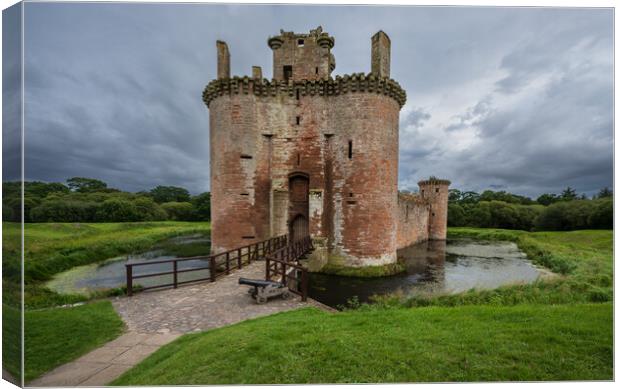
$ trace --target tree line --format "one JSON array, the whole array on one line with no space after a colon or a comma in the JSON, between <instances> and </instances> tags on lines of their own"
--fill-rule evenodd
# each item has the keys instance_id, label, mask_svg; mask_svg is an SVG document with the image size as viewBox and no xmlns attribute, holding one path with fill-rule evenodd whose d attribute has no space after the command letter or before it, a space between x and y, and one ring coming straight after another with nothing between
<instances>
[{"instance_id":1,"label":"tree line","mask_svg":"<svg viewBox=\"0 0 620 389\"><path fill-rule=\"evenodd\" d=\"M111 188L103 181L91 178L73 177L62 183L50 183L31 181L24 183L24 221L29 222L125 222L175 220L180 221L210 221L210 192L205 192L193 197L186 188L171 186L158 186L150 190L133 193ZM3 220L21 222L21 182L3 182Z\"/></svg>"},{"instance_id":2,"label":"tree line","mask_svg":"<svg viewBox=\"0 0 620 389\"><path fill-rule=\"evenodd\" d=\"M540 195L536 200L504 191L495 191L487 190L481 193L451 189L449 193L448 212L448 225L458 227L463 226L474 227L516 229L530 231L556 230L561 231L584 229L613 229L613 192L608 188L604 188L591 198L577 194L573 188L568 187L559 194L548 193Z\"/></svg>"}]
</instances>

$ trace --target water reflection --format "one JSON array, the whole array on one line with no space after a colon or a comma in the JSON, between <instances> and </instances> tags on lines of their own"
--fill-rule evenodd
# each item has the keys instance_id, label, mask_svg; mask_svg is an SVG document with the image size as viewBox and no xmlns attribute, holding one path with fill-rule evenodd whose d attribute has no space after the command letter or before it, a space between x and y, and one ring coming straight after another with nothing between
<instances>
[{"instance_id":1,"label":"water reflection","mask_svg":"<svg viewBox=\"0 0 620 389\"><path fill-rule=\"evenodd\" d=\"M109 259L103 262L83 266L79 266L67 271L58 274L45 285L49 288L60 293L80 293L87 294L93 291L124 287L126 282L126 275L125 264L130 263L163 260L185 256L208 255L210 250L210 239L202 235L190 235L171 238L157 245L151 250L142 253ZM134 267L134 276L144 274L172 271L172 263L164 263ZM134 285L148 286L172 283L172 275L163 275L157 277L145 278L134 281ZM209 277L209 270L200 270L190 272L178 273L178 281L180 282ZM208 260L189 260L178 263L178 270L192 269L208 267Z\"/></svg>"},{"instance_id":2,"label":"water reflection","mask_svg":"<svg viewBox=\"0 0 620 389\"><path fill-rule=\"evenodd\" d=\"M469 240L451 240L447 241L429 241L407 247L398 251L399 260L406 266L406 272L395 276L376 278L361 278L343 277L314 273L310 277L310 296L317 300L334 307L346 304L348 300L356 296L362 302L368 302L371 296L392 293L401 293L405 295L438 294L449 294L462 292L472 289L492 289L503 285L519 283L530 283L537 279L541 273L512 242L489 242Z\"/></svg>"}]
</instances>

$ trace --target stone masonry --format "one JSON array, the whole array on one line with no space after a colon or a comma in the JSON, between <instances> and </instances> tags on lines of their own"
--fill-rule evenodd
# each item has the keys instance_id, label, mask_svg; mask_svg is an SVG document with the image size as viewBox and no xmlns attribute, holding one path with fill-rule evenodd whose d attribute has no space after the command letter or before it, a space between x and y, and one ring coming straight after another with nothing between
<instances>
[{"instance_id":1,"label":"stone masonry","mask_svg":"<svg viewBox=\"0 0 620 389\"><path fill-rule=\"evenodd\" d=\"M336 62L332 51L336 40L319 27L306 34L282 31L266 41L273 52L273 79L264 79L260 67L252 66L251 76L230 77L230 52L225 42L217 41L217 78L208 84L203 93L203 100L210 110L210 125L212 213L212 250L221 252L279 235L288 234L294 239L310 233L319 252L341 265L357 267L396 263L396 249L429 239L446 239L447 196L449 181L433 179L420 182L420 195L406 196L398 194L399 111L406 102L406 93L390 76L391 40L382 30L371 38L371 72L332 77Z\"/></svg>"}]
</instances>

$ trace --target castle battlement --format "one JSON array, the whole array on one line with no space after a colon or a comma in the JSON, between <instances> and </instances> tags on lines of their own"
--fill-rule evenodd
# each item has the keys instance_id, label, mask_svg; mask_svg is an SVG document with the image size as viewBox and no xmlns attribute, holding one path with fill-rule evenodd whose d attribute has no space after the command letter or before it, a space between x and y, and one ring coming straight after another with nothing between
<instances>
[{"instance_id":1,"label":"castle battlement","mask_svg":"<svg viewBox=\"0 0 620 389\"><path fill-rule=\"evenodd\" d=\"M203 91L203 101L208 107L212 100L220 96L234 94L251 94L265 97L285 94L291 97L295 96L298 90L302 96L336 96L347 93L366 92L382 94L391 97L398 102L399 106L403 107L406 101L406 93L399 83L392 79L378 77L372 73L355 73L350 75L336 76L336 78L328 77L316 80L278 80L274 79L270 80L265 79L257 80L247 76L212 80Z\"/></svg>"}]
</instances>

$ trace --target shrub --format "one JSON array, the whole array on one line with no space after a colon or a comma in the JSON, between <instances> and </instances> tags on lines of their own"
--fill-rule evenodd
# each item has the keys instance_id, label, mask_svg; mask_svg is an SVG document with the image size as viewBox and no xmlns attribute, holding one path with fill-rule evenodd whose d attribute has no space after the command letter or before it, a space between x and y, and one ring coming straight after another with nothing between
<instances>
[{"instance_id":1,"label":"shrub","mask_svg":"<svg viewBox=\"0 0 620 389\"><path fill-rule=\"evenodd\" d=\"M588 218L588 223L590 228L601 229L613 229L613 202L610 198L596 201L596 204Z\"/></svg>"},{"instance_id":2,"label":"shrub","mask_svg":"<svg viewBox=\"0 0 620 389\"><path fill-rule=\"evenodd\" d=\"M84 222L95 221L99 206L96 202L87 202L62 199L56 199L49 201L45 201L37 207L33 208L30 214L32 221L39 222Z\"/></svg>"},{"instance_id":3,"label":"shrub","mask_svg":"<svg viewBox=\"0 0 620 389\"><path fill-rule=\"evenodd\" d=\"M166 212L170 220L185 221L192 220L193 214L193 207L191 203L187 202L168 202L161 205L161 206Z\"/></svg>"},{"instance_id":4,"label":"shrub","mask_svg":"<svg viewBox=\"0 0 620 389\"><path fill-rule=\"evenodd\" d=\"M166 211L149 197L138 197L134 202L134 204L140 217L140 221L158 221L167 219L167 215Z\"/></svg>"},{"instance_id":5,"label":"shrub","mask_svg":"<svg viewBox=\"0 0 620 389\"><path fill-rule=\"evenodd\" d=\"M463 207L457 204L450 203L448 206L448 226L454 227L465 226L466 224L466 216Z\"/></svg>"},{"instance_id":6,"label":"shrub","mask_svg":"<svg viewBox=\"0 0 620 389\"><path fill-rule=\"evenodd\" d=\"M123 222L140 221L142 216L140 214L135 204L129 201L120 199L108 199L102 203L101 207L97 212L97 221L116 222Z\"/></svg>"}]
</instances>

